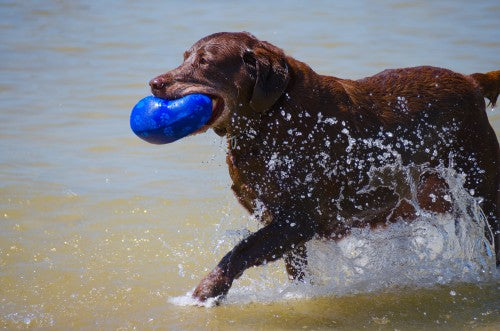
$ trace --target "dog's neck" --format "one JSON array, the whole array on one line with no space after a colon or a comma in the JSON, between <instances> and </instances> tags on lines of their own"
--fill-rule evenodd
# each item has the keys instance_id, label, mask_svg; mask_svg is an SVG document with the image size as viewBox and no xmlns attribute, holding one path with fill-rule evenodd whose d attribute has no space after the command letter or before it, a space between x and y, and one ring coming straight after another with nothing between
<instances>
[{"instance_id":1,"label":"dog's neck","mask_svg":"<svg viewBox=\"0 0 500 331\"><path fill-rule=\"evenodd\" d=\"M228 143L228 150L237 154L244 153L240 150L247 145L251 145L259 134L262 125L267 125L269 120L274 119L276 114L286 113L295 118L301 113L306 112L313 118L317 118L319 114L328 117L336 117L353 123L356 128L356 121L353 102L343 84L344 80L335 77L319 75L306 64L287 56L287 63L289 68L290 80L283 94L272 107L269 111L260 113L244 108L235 111L229 120L226 131L226 136ZM357 83L353 81L345 81L352 83ZM316 105L313 109L310 105Z\"/></svg>"},{"instance_id":2,"label":"dog's neck","mask_svg":"<svg viewBox=\"0 0 500 331\"><path fill-rule=\"evenodd\" d=\"M260 113L259 116L255 116L254 118L249 118L245 116L233 116L230 121L231 123L227 130L226 137L228 144L228 151L236 151L241 149L252 142L257 136L259 132L259 128L262 122L261 115Z\"/></svg>"}]
</instances>

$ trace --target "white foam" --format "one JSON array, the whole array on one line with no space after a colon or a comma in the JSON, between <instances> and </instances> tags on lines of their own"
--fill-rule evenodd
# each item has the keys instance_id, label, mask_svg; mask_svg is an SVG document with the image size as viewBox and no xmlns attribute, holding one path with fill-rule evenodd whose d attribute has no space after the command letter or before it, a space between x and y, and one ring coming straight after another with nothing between
<instances>
[{"instance_id":1,"label":"white foam","mask_svg":"<svg viewBox=\"0 0 500 331\"><path fill-rule=\"evenodd\" d=\"M171 303L178 306L195 306L206 307L208 308L216 306L218 299L219 298L210 298L208 299L204 302L198 300L192 297L192 295L193 291L189 291L184 295L175 297L171 297L167 300Z\"/></svg>"}]
</instances>

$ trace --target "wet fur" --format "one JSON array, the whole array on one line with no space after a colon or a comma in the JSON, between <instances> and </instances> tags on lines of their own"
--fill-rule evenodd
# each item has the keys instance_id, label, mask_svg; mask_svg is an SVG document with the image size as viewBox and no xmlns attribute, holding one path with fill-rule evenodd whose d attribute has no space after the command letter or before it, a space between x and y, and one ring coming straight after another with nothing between
<instances>
[{"instance_id":1,"label":"wet fur","mask_svg":"<svg viewBox=\"0 0 500 331\"><path fill-rule=\"evenodd\" d=\"M484 199L482 207L492 228L498 233L499 144L486 116L484 96L494 104L499 91L499 71L482 74L464 75L445 69L426 66L422 67L387 70L358 81L317 74L306 64L286 55L282 50L247 33L219 33L200 39L185 55L185 60L181 66L150 81L154 95L165 98L176 98L193 92L209 94L220 107L205 129L212 127L217 134L229 137L227 161L236 197L249 212L258 215L264 227L243 240L221 260L216 268L200 282L192 295L201 300L226 294L234 280L248 268L284 257L291 279L303 278L307 255L304 244L315 236L332 239L348 235L351 227L378 226L401 219L413 219L418 210L442 213L453 212L453 203L443 197L449 192L447 184L435 167L453 167L456 171L467 175L465 187Z\"/></svg>"}]
</instances>

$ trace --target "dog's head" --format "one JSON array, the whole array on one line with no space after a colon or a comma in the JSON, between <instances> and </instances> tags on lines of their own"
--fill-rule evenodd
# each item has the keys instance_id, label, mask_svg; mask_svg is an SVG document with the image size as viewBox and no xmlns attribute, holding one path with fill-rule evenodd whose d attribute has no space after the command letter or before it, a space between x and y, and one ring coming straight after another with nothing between
<instances>
[{"instance_id":1,"label":"dog's head","mask_svg":"<svg viewBox=\"0 0 500 331\"><path fill-rule=\"evenodd\" d=\"M229 33L223 32L210 35L200 40L184 53L184 62L178 67L151 80L150 84L153 94L157 97L168 99L175 99L189 94L198 93L206 94L212 98L213 111L211 119L199 132L205 131L211 126L218 135L224 135L227 131L231 118L235 116L244 116L251 117L270 109L283 94L289 80L289 73L285 55L282 50L264 41L260 41L249 33Z\"/></svg>"}]
</instances>

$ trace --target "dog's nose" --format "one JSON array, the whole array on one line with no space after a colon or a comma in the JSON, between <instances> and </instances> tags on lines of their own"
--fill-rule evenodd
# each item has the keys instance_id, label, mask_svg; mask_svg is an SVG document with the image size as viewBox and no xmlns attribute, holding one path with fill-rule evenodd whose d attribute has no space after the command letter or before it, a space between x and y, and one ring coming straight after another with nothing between
<instances>
[{"instance_id":1,"label":"dog's nose","mask_svg":"<svg viewBox=\"0 0 500 331\"><path fill-rule=\"evenodd\" d=\"M166 85L166 84L165 80L161 77L157 77L150 80L149 84L153 90L159 90L165 87Z\"/></svg>"}]
</instances>

